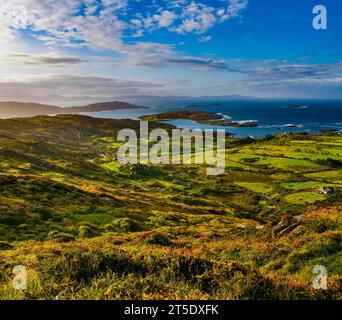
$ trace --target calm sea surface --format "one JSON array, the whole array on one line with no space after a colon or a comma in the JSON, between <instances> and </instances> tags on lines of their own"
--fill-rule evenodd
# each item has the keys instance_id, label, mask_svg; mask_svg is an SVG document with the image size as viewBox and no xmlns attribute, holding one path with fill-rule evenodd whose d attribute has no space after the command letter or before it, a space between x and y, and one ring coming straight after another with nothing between
<instances>
[{"instance_id":1,"label":"calm sea surface","mask_svg":"<svg viewBox=\"0 0 342 320\"><path fill-rule=\"evenodd\" d=\"M243 122L256 121L260 127L252 128L242 128L224 127L198 124L192 121L179 119L166 122L181 128L187 128L191 129L196 128L223 128L239 137L253 136L256 137L263 137L269 134L273 134L285 132L303 132L314 133L324 130L335 130L342 133L342 101L289 101L285 100L269 101L254 100L248 101L199 101L193 100L184 102L164 102L162 107L152 107L145 109L115 110L115 111L91 113L82 113L94 117L120 119L138 119L139 116L164 112L187 109L192 110L202 110L217 113L230 120ZM289 106L296 106L290 109Z\"/></svg>"}]
</instances>

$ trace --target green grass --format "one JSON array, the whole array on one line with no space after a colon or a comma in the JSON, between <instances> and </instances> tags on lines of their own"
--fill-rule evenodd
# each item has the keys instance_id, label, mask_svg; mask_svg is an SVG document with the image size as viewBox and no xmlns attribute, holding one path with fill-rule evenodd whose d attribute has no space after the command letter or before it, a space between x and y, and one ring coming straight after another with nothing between
<instances>
[{"instance_id":1,"label":"green grass","mask_svg":"<svg viewBox=\"0 0 342 320\"><path fill-rule=\"evenodd\" d=\"M305 177L313 179L317 179L321 181L330 181L334 183L342 184L342 170L328 170L330 171L315 172L313 173L305 174Z\"/></svg>"},{"instance_id":2,"label":"green grass","mask_svg":"<svg viewBox=\"0 0 342 320\"><path fill-rule=\"evenodd\" d=\"M140 124L135 121L99 119L74 115L0 120L0 299L322 299L341 298L340 286L341 277L339 240L341 236L341 168L338 155L342 153L342 138L336 135L286 135L252 141L227 137L227 166L224 175L208 177L204 166L166 165L120 165L114 160L120 143L114 141L119 129L129 127L137 130ZM329 291L317 292L312 289L312 268L316 263L325 265L329 271ZM24 264L29 271L27 292L12 289L13 266ZM280 237L272 238L272 229L285 216L291 214L299 219L297 228ZM335 186L334 194L325 196L316 192L321 186ZM161 126L152 122L152 128Z\"/></svg>"},{"instance_id":3,"label":"green grass","mask_svg":"<svg viewBox=\"0 0 342 320\"><path fill-rule=\"evenodd\" d=\"M236 184L238 185L246 188L257 193L266 194L266 193L270 193L274 190L273 189L270 185L263 183L259 183L241 182L237 182Z\"/></svg>"},{"instance_id":4,"label":"green grass","mask_svg":"<svg viewBox=\"0 0 342 320\"><path fill-rule=\"evenodd\" d=\"M110 171L118 173L120 172L120 168L121 166L118 162L114 161L100 165L104 168L109 170Z\"/></svg>"},{"instance_id":5,"label":"green grass","mask_svg":"<svg viewBox=\"0 0 342 320\"><path fill-rule=\"evenodd\" d=\"M320 188L321 187L326 187L330 186L335 187L342 187L342 185L333 183L327 183L316 181L306 181L304 182L291 182L281 183L280 186L285 189L293 190L297 190L314 189L318 191Z\"/></svg>"},{"instance_id":6,"label":"green grass","mask_svg":"<svg viewBox=\"0 0 342 320\"><path fill-rule=\"evenodd\" d=\"M306 205L314 203L317 201L321 201L326 199L326 196L321 194L318 194L310 192L297 192L299 193L290 194L285 196L283 199L285 201L292 204L306 204Z\"/></svg>"}]
</instances>

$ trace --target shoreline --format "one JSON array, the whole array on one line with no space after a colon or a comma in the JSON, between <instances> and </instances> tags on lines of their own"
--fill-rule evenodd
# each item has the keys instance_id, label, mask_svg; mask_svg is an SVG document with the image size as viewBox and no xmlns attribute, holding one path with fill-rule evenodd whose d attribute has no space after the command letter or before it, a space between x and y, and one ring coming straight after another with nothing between
<instances>
[{"instance_id":1,"label":"shoreline","mask_svg":"<svg viewBox=\"0 0 342 320\"><path fill-rule=\"evenodd\" d=\"M197 123L201 124L216 125L224 127L249 128L254 128L260 126L254 121L249 120L231 121L227 121L224 115L219 114L205 111L191 110L177 110L179 111L174 111L162 113L151 115L147 115L139 117L139 119L143 120L156 122L160 121L177 120L191 120Z\"/></svg>"}]
</instances>

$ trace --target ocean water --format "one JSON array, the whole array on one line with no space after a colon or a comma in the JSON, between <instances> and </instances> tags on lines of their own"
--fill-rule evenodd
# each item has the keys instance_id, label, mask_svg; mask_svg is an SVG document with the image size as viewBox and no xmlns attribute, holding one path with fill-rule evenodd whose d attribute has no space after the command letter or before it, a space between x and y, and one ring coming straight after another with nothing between
<instances>
[{"instance_id":1,"label":"ocean water","mask_svg":"<svg viewBox=\"0 0 342 320\"><path fill-rule=\"evenodd\" d=\"M342 133L342 101L315 101L293 100L252 100L220 101L209 100L205 101L187 100L186 102L182 101L165 101L161 107L156 106L143 109L117 110L113 111L82 114L100 118L127 119L138 119L140 116L145 115L178 110L203 110L219 114L223 117L232 121L249 122L253 121L257 122L259 126L254 128L243 128L227 127L199 124L193 121L180 119L176 120L164 121L180 128L187 128L192 129L197 128L204 129L208 128L213 129L224 129L238 137L244 137L248 136L261 137L271 134L290 132L302 132L315 133L325 130L333 130ZM289 106L296 106L296 108L289 108Z\"/></svg>"}]
</instances>

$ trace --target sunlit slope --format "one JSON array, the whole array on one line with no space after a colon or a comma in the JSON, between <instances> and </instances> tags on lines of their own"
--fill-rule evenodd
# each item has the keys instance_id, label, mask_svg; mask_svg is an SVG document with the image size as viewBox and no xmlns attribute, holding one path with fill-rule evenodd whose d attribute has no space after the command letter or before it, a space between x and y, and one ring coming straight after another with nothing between
<instances>
[{"instance_id":1,"label":"sunlit slope","mask_svg":"<svg viewBox=\"0 0 342 320\"><path fill-rule=\"evenodd\" d=\"M188 166L120 165L116 160L116 153L120 145L116 140L118 131L123 128L139 129L139 123L131 120L106 120L73 115L62 115L54 117L0 120L0 259L2 298L138 298L231 299L252 298L329 298L338 296L341 282L341 172L342 136L330 134L313 135L297 134L272 137L259 140L227 138L227 166L225 175L207 177L204 166ZM30 274L29 291L19 292L11 288L12 267L17 264L26 264ZM312 267L318 264L326 265L330 275L328 292L312 290ZM334 191L324 195L322 187L329 187Z\"/></svg>"}]
</instances>

